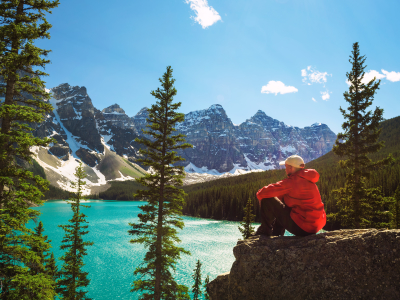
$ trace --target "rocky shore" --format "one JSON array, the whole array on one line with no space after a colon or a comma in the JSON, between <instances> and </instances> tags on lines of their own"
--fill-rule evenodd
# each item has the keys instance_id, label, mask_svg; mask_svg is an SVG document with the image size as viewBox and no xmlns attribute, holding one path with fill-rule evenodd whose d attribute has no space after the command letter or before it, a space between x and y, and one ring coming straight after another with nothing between
<instances>
[{"instance_id":1,"label":"rocky shore","mask_svg":"<svg viewBox=\"0 0 400 300\"><path fill-rule=\"evenodd\" d=\"M233 251L236 259L232 266L230 272L220 275L208 285L208 291L212 300L305 299L400 299L400 230L359 229L361 230L342 230L327 232L306 237L268 237L264 236L254 237L238 242Z\"/></svg>"}]
</instances>

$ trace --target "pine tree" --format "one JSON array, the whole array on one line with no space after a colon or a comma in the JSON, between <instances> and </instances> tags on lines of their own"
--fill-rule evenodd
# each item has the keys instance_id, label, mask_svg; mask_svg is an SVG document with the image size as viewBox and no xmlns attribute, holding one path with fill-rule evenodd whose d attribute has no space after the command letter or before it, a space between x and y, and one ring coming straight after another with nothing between
<instances>
[{"instance_id":1,"label":"pine tree","mask_svg":"<svg viewBox=\"0 0 400 300\"><path fill-rule=\"evenodd\" d=\"M51 278L56 284L58 277L59 279L57 264L56 266L56 261L53 252L51 252L51 254L49 258L45 258L45 271L49 278ZM54 298L55 300L55 297Z\"/></svg>"},{"instance_id":2,"label":"pine tree","mask_svg":"<svg viewBox=\"0 0 400 300\"><path fill-rule=\"evenodd\" d=\"M339 162L341 167L346 170L346 182L344 187L333 192L337 199L338 212L329 216L331 218L341 223L342 227L354 228L377 227L387 227L387 214L383 211L389 200L383 197L378 188L366 189L366 183L371 171L392 161L391 156L376 162L372 162L368 155L377 152L384 146L384 142L377 142L381 131L380 126L382 119L383 109L376 107L374 112L366 110L372 103L376 92L379 88L380 80L373 79L367 83L363 83L366 56L360 56L358 43L354 43L352 54L349 61L352 65L352 70L346 74L350 85L349 90L344 93L345 100L349 103L348 112L340 107L341 112L346 120L342 125L344 133L339 133L335 144L332 150L336 154L347 159Z\"/></svg>"},{"instance_id":3,"label":"pine tree","mask_svg":"<svg viewBox=\"0 0 400 300\"><path fill-rule=\"evenodd\" d=\"M245 239L249 238L254 231L254 227L250 224L255 221L255 216L252 212L253 208L253 202L251 198L249 196L249 198L244 209L244 216L240 226L238 228L242 235L243 239Z\"/></svg>"},{"instance_id":4,"label":"pine tree","mask_svg":"<svg viewBox=\"0 0 400 300\"><path fill-rule=\"evenodd\" d=\"M32 274L46 273L45 272L45 258L51 246L50 245L51 240L50 239L49 241L47 236L43 236L44 229L43 227L43 223L40 221L36 227L35 229L34 238L46 242L44 243L37 244L35 240L30 250L34 251L39 258L39 263L33 263L29 265Z\"/></svg>"},{"instance_id":5,"label":"pine tree","mask_svg":"<svg viewBox=\"0 0 400 300\"><path fill-rule=\"evenodd\" d=\"M52 262L50 257L48 259L51 240L48 240L48 236L43 234L44 230L43 223L40 221L35 229L34 237L34 241L31 247L31 250L34 251L39 258L39 263L32 263L28 264L31 274L35 275L40 274L45 274L48 278L52 280L53 289L55 289L56 282L56 278L50 271L49 273L49 268L56 268L55 265L54 256L51 252ZM55 266L47 265L53 263Z\"/></svg>"},{"instance_id":6,"label":"pine tree","mask_svg":"<svg viewBox=\"0 0 400 300\"><path fill-rule=\"evenodd\" d=\"M396 229L400 229L400 185L399 185L396 190L393 198L393 202L391 206L391 228Z\"/></svg>"},{"instance_id":7,"label":"pine tree","mask_svg":"<svg viewBox=\"0 0 400 300\"><path fill-rule=\"evenodd\" d=\"M71 188L76 189L76 193L73 193L70 199L71 208L73 212L73 216L69 221L70 225L57 225L65 230L65 235L62 241L61 250L67 249L66 253L59 259L64 262L59 274L60 278L57 282L57 291L65 300L78 300L83 299L87 300L92 299L85 296L88 291L84 291L80 288L89 286L90 280L87 278L88 272L83 272L82 269L84 265L83 258L87 253L86 247L94 244L93 242L83 241L83 236L89 233L83 229L88 229L88 225L81 225L84 223L88 223L86 220L86 215L80 212L80 208L83 207L89 208L90 206L80 204L80 201L85 199L82 193L86 182L82 180L87 177L86 176L81 163L76 169L76 173L74 174L77 178L77 182L71 182Z\"/></svg>"},{"instance_id":8,"label":"pine tree","mask_svg":"<svg viewBox=\"0 0 400 300\"><path fill-rule=\"evenodd\" d=\"M27 228L26 224L31 220L37 218L40 212L30 209L28 203L41 204L42 190L46 190L47 182L39 176L33 176L32 172L23 169L15 161L31 162L31 154L30 147L35 146L46 146L52 141L48 138L42 139L33 137L31 126L43 121L44 115L53 110L52 106L41 100L49 97L40 77L48 74L33 68L44 67L49 61L41 57L46 55L51 51L40 49L34 45L35 40L41 38L50 38L48 31L52 26L45 20L45 14L58 5L58 1L20 0L2 0L0 4L0 18L1 22L0 31L0 142L0 269L1 299L50 299L54 297L54 291L51 280L42 273L33 274L28 265L40 266L40 258L30 247L45 247L45 242L35 237L33 230Z\"/></svg>"},{"instance_id":9,"label":"pine tree","mask_svg":"<svg viewBox=\"0 0 400 300\"><path fill-rule=\"evenodd\" d=\"M207 275L207 276L204 283L204 290L205 288L204 292L205 300L209 300L209 298L210 300L209 295L207 291L207 285L209 284L210 278L209 280L209 275Z\"/></svg>"},{"instance_id":10,"label":"pine tree","mask_svg":"<svg viewBox=\"0 0 400 300\"><path fill-rule=\"evenodd\" d=\"M201 264L199 259L196 264L196 266L194 270L194 274L192 276L193 280L194 278L194 283L192 287L193 299L194 300L198 300L201 295L202 295L201 286Z\"/></svg>"},{"instance_id":11,"label":"pine tree","mask_svg":"<svg viewBox=\"0 0 400 300\"><path fill-rule=\"evenodd\" d=\"M166 71L159 80L162 87L150 93L158 100L149 110L148 125L148 130L143 130L143 133L149 135L152 139L136 139L136 141L143 144L146 148L139 151L145 157L139 160L145 166L151 167L155 171L136 180L149 189L143 190L138 190L134 198L147 200L147 204L140 206L142 213L138 214L139 223L128 223L133 228L127 232L131 235L138 236L129 242L143 244L148 250L145 256L143 264L134 270L134 275L142 274L140 278L134 281L132 292L139 291L148 291L142 295L141 299L189 299L187 286L176 284L171 272L175 270L177 261L181 254L191 254L181 247L176 246L180 241L177 235L177 228L181 230L184 226L181 216L185 192L178 187L182 185L182 180L184 172L182 166L175 166L176 163L185 160L178 156L176 150L192 147L185 142L184 135L174 133L176 124L184 120L184 114L175 112L182 103L172 103L173 99L177 92L173 85L175 81L172 77L172 69L169 65Z\"/></svg>"}]
</instances>

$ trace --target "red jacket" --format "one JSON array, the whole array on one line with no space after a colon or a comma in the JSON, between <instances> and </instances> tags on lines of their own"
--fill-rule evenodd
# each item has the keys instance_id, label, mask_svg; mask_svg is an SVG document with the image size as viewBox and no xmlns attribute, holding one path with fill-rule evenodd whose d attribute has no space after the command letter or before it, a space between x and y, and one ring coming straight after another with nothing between
<instances>
[{"instance_id":1,"label":"red jacket","mask_svg":"<svg viewBox=\"0 0 400 300\"><path fill-rule=\"evenodd\" d=\"M283 198L285 205L292 208L290 215L293 221L301 228L305 231L311 233L316 233L326 225L326 217L324 208L319 191L315 183L319 180L319 175L317 171L312 169L304 169L292 174L287 178L274 184L269 185L264 187L257 192L258 201L264 198L276 197Z\"/></svg>"}]
</instances>

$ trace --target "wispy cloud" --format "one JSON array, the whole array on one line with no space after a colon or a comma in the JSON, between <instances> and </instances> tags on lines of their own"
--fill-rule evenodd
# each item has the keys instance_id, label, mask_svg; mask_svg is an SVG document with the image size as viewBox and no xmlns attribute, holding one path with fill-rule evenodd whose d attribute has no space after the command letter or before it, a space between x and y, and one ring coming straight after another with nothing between
<instances>
[{"instance_id":1,"label":"wispy cloud","mask_svg":"<svg viewBox=\"0 0 400 300\"><path fill-rule=\"evenodd\" d=\"M328 90L321 92L322 98L322 100L328 101L326 100L330 99L330 94Z\"/></svg>"},{"instance_id":2,"label":"wispy cloud","mask_svg":"<svg viewBox=\"0 0 400 300\"><path fill-rule=\"evenodd\" d=\"M400 81L400 72L394 72L396 71L389 72L383 69L381 70L383 74L385 74L386 79L392 82L395 82Z\"/></svg>"},{"instance_id":3,"label":"wispy cloud","mask_svg":"<svg viewBox=\"0 0 400 300\"><path fill-rule=\"evenodd\" d=\"M314 102L318 102L315 100L316 99L312 97L312 99Z\"/></svg>"},{"instance_id":4,"label":"wispy cloud","mask_svg":"<svg viewBox=\"0 0 400 300\"><path fill-rule=\"evenodd\" d=\"M309 85L310 85L314 83L325 84L327 81L327 76L332 76L332 74L328 74L327 72L321 72L317 70L311 66L309 66L305 69L302 69L301 71L301 75L303 78L303 80L301 80Z\"/></svg>"},{"instance_id":5,"label":"wispy cloud","mask_svg":"<svg viewBox=\"0 0 400 300\"><path fill-rule=\"evenodd\" d=\"M221 18L219 14L213 7L208 5L208 1L206 0L185 0L186 4L190 4L190 8L196 13L196 16L191 16L191 18L201 25L203 29L204 29L212 25L218 21L222 19Z\"/></svg>"},{"instance_id":6,"label":"wispy cloud","mask_svg":"<svg viewBox=\"0 0 400 300\"><path fill-rule=\"evenodd\" d=\"M279 81L269 81L267 85L263 86L262 85L261 93L265 93L267 94L272 93L276 95L279 93L281 94L292 93L296 92L299 90L293 86L286 86L283 82Z\"/></svg>"}]
</instances>

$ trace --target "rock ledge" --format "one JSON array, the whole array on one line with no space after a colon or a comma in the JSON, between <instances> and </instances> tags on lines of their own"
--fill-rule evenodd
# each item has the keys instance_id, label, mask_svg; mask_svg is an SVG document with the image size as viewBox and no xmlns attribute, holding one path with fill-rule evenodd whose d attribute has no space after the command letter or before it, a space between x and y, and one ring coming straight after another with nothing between
<instances>
[{"instance_id":1,"label":"rock ledge","mask_svg":"<svg viewBox=\"0 0 400 300\"><path fill-rule=\"evenodd\" d=\"M230 272L220 275L207 286L211 300L290 299L400 299L400 230L389 230L361 229L359 230L342 230L323 233L306 237L253 237L243 241L239 241L233 250L236 260L233 264Z\"/></svg>"}]
</instances>

